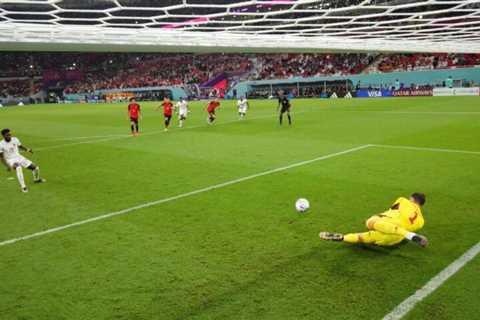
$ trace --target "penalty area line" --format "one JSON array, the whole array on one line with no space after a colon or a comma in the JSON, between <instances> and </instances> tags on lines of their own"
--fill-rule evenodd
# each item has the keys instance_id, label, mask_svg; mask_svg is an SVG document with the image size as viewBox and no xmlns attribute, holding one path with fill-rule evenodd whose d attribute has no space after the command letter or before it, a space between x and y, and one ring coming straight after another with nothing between
<instances>
[{"instance_id":1,"label":"penalty area line","mask_svg":"<svg viewBox=\"0 0 480 320\"><path fill-rule=\"evenodd\" d=\"M102 220L121 215L125 215L138 210L151 207L176 200L192 196L213 190L222 188L242 182L283 171L336 157L365 149L372 146L368 144L321 156L316 158L295 163L285 166L265 171L258 173L207 187L165 198L141 204L131 207L87 219L56 227L48 229L20 237L7 240L0 242L0 247L16 243L17 242L31 239L58 232L64 230Z\"/></svg>"},{"instance_id":2,"label":"penalty area line","mask_svg":"<svg viewBox=\"0 0 480 320\"><path fill-rule=\"evenodd\" d=\"M406 146L398 145L389 145L375 144L371 144L372 147L388 148L397 149L411 150L418 151L428 151L435 152L454 153L465 154L480 155L480 151L471 151L467 150L449 149L440 148L424 147Z\"/></svg>"},{"instance_id":3,"label":"penalty area line","mask_svg":"<svg viewBox=\"0 0 480 320\"><path fill-rule=\"evenodd\" d=\"M479 242L462 255L425 284L422 288L418 290L412 295L406 299L396 307L388 314L384 316L383 320L399 320L402 318L414 308L416 304L420 302L427 297L437 289L451 277L455 274L470 261L474 259L480 252L480 242Z\"/></svg>"}]
</instances>

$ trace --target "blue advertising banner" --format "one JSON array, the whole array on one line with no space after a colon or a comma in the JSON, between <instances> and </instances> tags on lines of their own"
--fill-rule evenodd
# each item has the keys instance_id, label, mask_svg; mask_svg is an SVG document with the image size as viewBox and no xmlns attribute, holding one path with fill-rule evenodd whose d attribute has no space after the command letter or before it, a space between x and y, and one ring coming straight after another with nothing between
<instances>
[{"instance_id":1,"label":"blue advertising banner","mask_svg":"<svg viewBox=\"0 0 480 320\"><path fill-rule=\"evenodd\" d=\"M391 97L393 96L393 92L391 90L385 89L378 90L376 89L369 90L365 89L360 89L362 90L357 90L356 95L358 97L368 98L379 97Z\"/></svg>"}]
</instances>

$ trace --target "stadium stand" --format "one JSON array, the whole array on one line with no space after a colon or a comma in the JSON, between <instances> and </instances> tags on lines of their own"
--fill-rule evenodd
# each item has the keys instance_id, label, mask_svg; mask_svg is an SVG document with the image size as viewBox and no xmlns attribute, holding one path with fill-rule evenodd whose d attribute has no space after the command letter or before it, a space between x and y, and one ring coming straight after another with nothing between
<instances>
[{"instance_id":1,"label":"stadium stand","mask_svg":"<svg viewBox=\"0 0 480 320\"><path fill-rule=\"evenodd\" d=\"M96 90L166 86L198 86L202 88L216 88L216 94L222 95L234 82L248 80L287 79L297 77L348 75L364 73L376 73L468 67L480 65L480 54L391 54L387 55L371 54L212 54L170 53L141 54L137 53L23 53L0 53L1 62L0 69L0 97L27 97L38 93L42 88L51 87L60 88L65 93L88 93Z\"/></svg>"},{"instance_id":2,"label":"stadium stand","mask_svg":"<svg viewBox=\"0 0 480 320\"><path fill-rule=\"evenodd\" d=\"M472 67L480 64L480 54L398 54L394 55L385 55L380 57L376 69L370 71L377 72L409 71L440 69L464 67Z\"/></svg>"}]
</instances>

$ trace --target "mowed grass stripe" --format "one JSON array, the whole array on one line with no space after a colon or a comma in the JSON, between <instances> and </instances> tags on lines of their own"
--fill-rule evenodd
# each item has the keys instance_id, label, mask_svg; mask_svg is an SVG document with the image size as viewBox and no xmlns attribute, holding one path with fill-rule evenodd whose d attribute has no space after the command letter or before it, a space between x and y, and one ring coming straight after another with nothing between
<instances>
[{"instance_id":1,"label":"mowed grass stripe","mask_svg":"<svg viewBox=\"0 0 480 320\"><path fill-rule=\"evenodd\" d=\"M62 144L50 146L41 147L34 149L37 151L41 151L61 148L79 145L86 144L92 144L111 141L129 138L134 138L129 134L125 134L123 135L106 135L102 138L84 141L69 143ZM275 117L278 115L270 115L272 114L254 117L252 117L241 121L237 119L216 123L212 126L217 126L226 125L234 123L244 122L245 121L262 119ZM145 132L140 134L140 136L147 136L165 133L171 134L170 130L167 132L163 129L157 130ZM172 132L181 132L187 130L209 127L207 126L211 126L207 124L205 125L198 125L185 127ZM70 140L81 139L86 139L86 137L82 137L76 138L74 137ZM301 114L307 111L298 111L293 114Z\"/></svg>"},{"instance_id":2,"label":"mowed grass stripe","mask_svg":"<svg viewBox=\"0 0 480 320\"><path fill-rule=\"evenodd\" d=\"M372 146L370 145L363 145L338 152L329 154L312 159L269 170L255 174L214 185L200 189L166 198L165 198L131 207L121 210L105 214L99 216L46 230L0 242L0 246L4 246L16 243L17 242L31 239L58 232L64 230L83 225L106 219L116 216L123 215L142 209L158 205L164 203L188 197L216 189L222 188L228 186L267 175L283 171L305 165L343 155L362 150Z\"/></svg>"}]
</instances>

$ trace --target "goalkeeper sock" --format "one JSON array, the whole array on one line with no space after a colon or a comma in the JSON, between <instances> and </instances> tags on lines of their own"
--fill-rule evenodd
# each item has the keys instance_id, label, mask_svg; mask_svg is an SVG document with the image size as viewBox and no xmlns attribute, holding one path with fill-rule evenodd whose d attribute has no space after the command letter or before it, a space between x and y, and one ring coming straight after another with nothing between
<instances>
[{"instance_id":1,"label":"goalkeeper sock","mask_svg":"<svg viewBox=\"0 0 480 320\"><path fill-rule=\"evenodd\" d=\"M353 233L348 234L344 235L343 241L345 242L352 243L356 243L361 242L358 240L360 240L357 234Z\"/></svg>"},{"instance_id":2,"label":"goalkeeper sock","mask_svg":"<svg viewBox=\"0 0 480 320\"><path fill-rule=\"evenodd\" d=\"M352 243L367 243L365 244L374 243L375 241L375 234L372 232L365 232L361 233L352 233L344 235L343 241L345 242Z\"/></svg>"}]
</instances>

